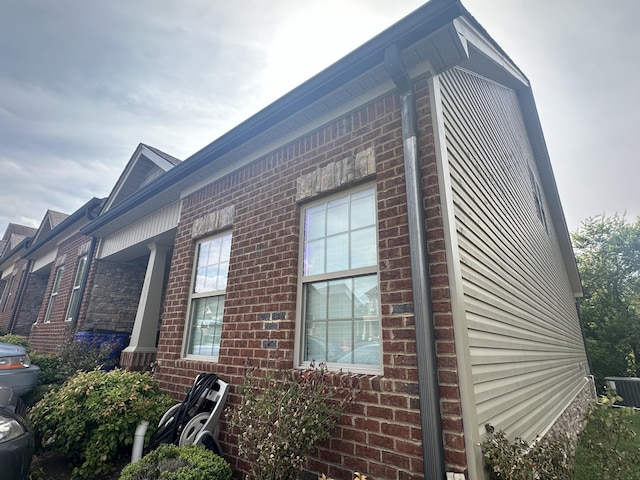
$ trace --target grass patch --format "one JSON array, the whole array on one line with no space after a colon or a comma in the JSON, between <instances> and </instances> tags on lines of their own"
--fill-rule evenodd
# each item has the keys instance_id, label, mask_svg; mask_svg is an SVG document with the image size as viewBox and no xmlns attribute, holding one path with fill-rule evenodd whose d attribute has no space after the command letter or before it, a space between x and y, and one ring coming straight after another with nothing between
<instances>
[{"instance_id":1,"label":"grass patch","mask_svg":"<svg viewBox=\"0 0 640 480\"><path fill-rule=\"evenodd\" d=\"M599 480L606 479L611 480L622 479L629 480L640 479L640 413L629 408L619 408L608 406L598 406L590 412L585 430L580 437L575 456L575 480Z\"/></svg>"}]
</instances>

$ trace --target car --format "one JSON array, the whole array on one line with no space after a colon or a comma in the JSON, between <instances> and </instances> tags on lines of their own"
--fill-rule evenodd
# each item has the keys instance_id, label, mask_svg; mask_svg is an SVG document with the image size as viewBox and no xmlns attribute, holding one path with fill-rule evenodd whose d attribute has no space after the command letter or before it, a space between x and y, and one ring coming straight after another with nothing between
<instances>
[{"instance_id":1,"label":"car","mask_svg":"<svg viewBox=\"0 0 640 480\"><path fill-rule=\"evenodd\" d=\"M11 388L15 394L22 396L32 391L38 383L40 372L40 368L32 364L26 349L22 346L0 342L0 383Z\"/></svg>"},{"instance_id":2,"label":"car","mask_svg":"<svg viewBox=\"0 0 640 480\"><path fill-rule=\"evenodd\" d=\"M381 360L380 343L366 343L355 348L336 360L336 363L361 364L379 365Z\"/></svg>"},{"instance_id":3,"label":"car","mask_svg":"<svg viewBox=\"0 0 640 480\"><path fill-rule=\"evenodd\" d=\"M25 415L26 409L20 397L10 387L0 384L0 467L2 471L1 479L6 480L24 480L28 478L29 470L34 450L34 436Z\"/></svg>"}]
</instances>

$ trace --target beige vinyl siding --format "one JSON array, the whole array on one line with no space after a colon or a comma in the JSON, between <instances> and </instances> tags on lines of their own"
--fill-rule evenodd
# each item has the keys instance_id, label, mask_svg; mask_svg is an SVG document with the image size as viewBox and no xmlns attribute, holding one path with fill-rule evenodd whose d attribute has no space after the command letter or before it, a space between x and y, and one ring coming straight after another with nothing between
<instances>
[{"instance_id":1,"label":"beige vinyl siding","mask_svg":"<svg viewBox=\"0 0 640 480\"><path fill-rule=\"evenodd\" d=\"M544 432L584 385L586 359L571 286L545 200L538 195L542 211L536 206L536 184L540 184L515 91L460 69L454 69L442 75L442 105L462 281L477 424L480 435L484 434L484 424L490 423L514 436L530 439ZM536 179L532 184L529 171Z\"/></svg>"},{"instance_id":2,"label":"beige vinyl siding","mask_svg":"<svg viewBox=\"0 0 640 480\"><path fill-rule=\"evenodd\" d=\"M131 224L115 233L110 235L103 240L103 244L99 258L105 258L109 256L133 246L140 244L145 244L160 235L176 227L177 225L180 213L180 202L176 202L138 221Z\"/></svg>"}]
</instances>

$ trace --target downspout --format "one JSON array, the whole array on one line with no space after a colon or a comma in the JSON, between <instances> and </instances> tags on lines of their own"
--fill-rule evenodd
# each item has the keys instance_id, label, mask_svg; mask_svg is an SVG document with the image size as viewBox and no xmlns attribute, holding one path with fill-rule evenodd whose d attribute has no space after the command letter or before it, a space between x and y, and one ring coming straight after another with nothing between
<instances>
[{"instance_id":1,"label":"downspout","mask_svg":"<svg viewBox=\"0 0 640 480\"><path fill-rule=\"evenodd\" d=\"M88 280L89 272L93 262L94 252L97 241L96 237L92 237L90 243L87 254L87 259L85 268L78 292L79 300L74 308L74 311L69 313L72 315L72 321L70 326L69 333L73 333L77 325L79 313L82 305L85 290Z\"/></svg>"},{"instance_id":2,"label":"downspout","mask_svg":"<svg viewBox=\"0 0 640 480\"><path fill-rule=\"evenodd\" d=\"M18 310L21 303L23 291L24 290L33 261L32 260L28 260L23 272L16 294L7 328L8 333L13 333L13 325L17 316Z\"/></svg>"},{"instance_id":3,"label":"downspout","mask_svg":"<svg viewBox=\"0 0 640 480\"><path fill-rule=\"evenodd\" d=\"M435 339L432 304L428 272L429 266L427 254L421 173L417 134L417 116L413 85L402 62L398 45L393 45L385 50L386 68L398 88L400 97L408 219L416 340L420 414L421 420L424 479L445 479L444 454L436 361Z\"/></svg>"},{"instance_id":4,"label":"downspout","mask_svg":"<svg viewBox=\"0 0 640 480\"><path fill-rule=\"evenodd\" d=\"M591 357L587 343L586 330L585 332L584 322L583 322L580 308L579 299L575 299L575 305L577 313L578 320L581 328L581 332L587 361L587 369L586 375L593 375L593 371L592 366Z\"/></svg>"}]
</instances>

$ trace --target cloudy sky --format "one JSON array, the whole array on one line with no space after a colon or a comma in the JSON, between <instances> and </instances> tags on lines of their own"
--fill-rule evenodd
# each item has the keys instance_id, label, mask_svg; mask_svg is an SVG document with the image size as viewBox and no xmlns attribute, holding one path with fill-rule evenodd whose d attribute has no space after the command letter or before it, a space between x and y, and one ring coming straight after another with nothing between
<instances>
[{"instance_id":1,"label":"cloudy sky","mask_svg":"<svg viewBox=\"0 0 640 480\"><path fill-rule=\"evenodd\" d=\"M38 226L48 208L70 214L91 198L107 196L140 141L183 159L189 156L254 113L423 4L422 0L57 0L53 2L30 0L0 0L0 236L9 222ZM598 0L463 0L464 4L531 80L569 228L573 232L586 218L601 214L625 213L630 220L640 214L638 186L640 169L637 154L640 65L638 61L640 1L620 0L606 4Z\"/></svg>"}]
</instances>

